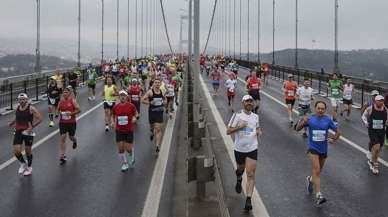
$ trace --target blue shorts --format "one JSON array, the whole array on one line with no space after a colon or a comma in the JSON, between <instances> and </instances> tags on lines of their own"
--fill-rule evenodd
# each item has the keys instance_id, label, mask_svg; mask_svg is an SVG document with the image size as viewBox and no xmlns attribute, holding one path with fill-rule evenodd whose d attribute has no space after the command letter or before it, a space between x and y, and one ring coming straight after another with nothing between
<instances>
[{"instance_id":1,"label":"blue shorts","mask_svg":"<svg viewBox=\"0 0 388 217\"><path fill-rule=\"evenodd\" d=\"M218 87L220 85L220 81L218 80L213 80L212 83L212 85Z\"/></svg>"}]
</instances>

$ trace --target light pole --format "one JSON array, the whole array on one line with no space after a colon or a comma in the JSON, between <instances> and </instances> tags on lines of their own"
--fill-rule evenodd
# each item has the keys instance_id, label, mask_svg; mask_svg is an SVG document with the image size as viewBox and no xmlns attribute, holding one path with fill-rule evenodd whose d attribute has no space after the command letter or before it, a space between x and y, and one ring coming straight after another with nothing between
<instances>
[{"instance_id":1,"label":"light pole","mask_svg":"<svg viewBox=\"0 0 388 217\"><path fill-rule=\"evenodd\" d=\"M258 50L257 54L258 58L258 65L262 64L261 63L260 56L260 33L261 35L260 26L261 7L260 0L258 0L258 22L257 20L258 26L258 34L257 36Z\"/></svg>"},{"instance_id":2,"label":"light pole","mask_svg":"<svg viewBox=\"0 0 388 217\"><path fill-rule=\"evenodd\" d=\"M334 73L339 73L339 65L338 48L338 9L339 7L338 0L335 0L335 44L334 61Z\"/></svg>"},{"instance_id":3,"label":"light pole","mask_svg":"<svg viewBox=\"0 0 388 217\"><path fill-rule=\"evenodd\" d=\"M273 45L272 60L272 65L275 65L275 0L273 0Z\"/></svg>"},{"instance_id":4,"label":"light pole","mask_svg":"<svg viewBox=\"0 0 388 217\"><path fill-rule=\"evenodd\" d=\"M137 38L138 34L138 0L135 0L135 57L137 60L137 46L138 40L137 42L138 36Z\"/></svg>"},{"instance_id":5,"label":"light pole","mask_svg":"<svg viewBox=\"0 0 388 217\"><path fill-rule=\"evenodd\" d=\"M242 45L241 47L242 41L242 36L241 38L242 34L242 0L240 0L239 15L240 28L239 31L239 51L240 61L242 58L242 53L241 49Z\"/></svg>"},{"instance_id":6,"label":"light pole","mask_svg":"<svg viewBox=\"0 0 388 217\"><path fill-rule=\"evenodd\" d=\"M127 58L129 58L129 35L130 19L130 0L128 0L127 15Z\"/></svg>"},{"instance_id":7,"label":"light pole","mask_svg":"<svg viewBox=\"0 0 388 217\"><path fill-rule=\"evenodd\" d=\"M102 0L102 14L101 25L102 23L101 28L101 39L102 37L101 46L101 63L103 63L104 59L104 0Z\"/></svg>"},{"instance_id":8,"label":"light pole","mask_svg":"<svg viewBox=\"0 0 388 217\"><path fill-rule=\"evenodd\" d=\"M295 20L295 69L298 69L298 0L295 0L296 13L294 14L296 15Z\"/></svg>"},{"instance_id":9,"label":"light pole","mask_svg":"<svg viewBox=\"0 0 388 217\"><path fill-rule=\"evenodd\" d=\"M36 53L35 59L36 57L35 64L35 72L39 72L41 71L40 60L40 0L36 0L37 4L37 31L36 46L35 55Z\"/></svg>"},{"instance_id":10,"label":"light pole","mask_svg":"<svg viewBox=\"0 0 388 217\"><path fill-rule=\"evenodd\" d=\"M189 65L189 71L191 70L192 58L192 43L193 45L192 38L192 23L193 19L192 14L192 10L193 0L189 0L189 15L188 22L189 20L188 41L188 56L189 62L188 67Z\"/></svg>"},{"instance_id":11,"label":"light pole","mask_svg":"<svg viewBox=\"0 0 388 217\"><path fill-rule=\"evenodd\" d=\"M116 58L118 61L119 57L119 0L117 0L117 4L116 19L116 25L117 23L116 30L117 30L116 33Z\"/></svg>"},{"instance_id":12,"label":"light pole","mask_svg":"<svg viewBox=\"0 0 388 217\"><path fill-rule=\"evenodd\" d=\"M80 53L80 43L81 37L80 39L81 35L80 37L81 32L80 34L81 28L81 0L78 0L78 49L77 62L77 66L79 67L81 66L80 59L81 54Z\"/></svg>"},{"instance_id":13,"label":"light pole","mask_svg":"<svg viewBox=\"0 0 388 217\"><path fill-rule=\"evenodd\" d=\"M234 1L233 12L233 57L235 60L236 56L236 0L232 0Z\"/></svg>"},{"instance_id":14,"label":"light pole","mask_svg":"<svg viewBox=\"0 0 388 217\"><path fill-rule=\"evenodd\" d=\"M250 4L250 0L247 0L247 19L248 17L247 22L247 57L248 65L251 65L249 64L250 56L249 41L249 26L250 22L249 24L250 19L249 10L250 12L249 8Z\"/></svg>"}]
</instances>

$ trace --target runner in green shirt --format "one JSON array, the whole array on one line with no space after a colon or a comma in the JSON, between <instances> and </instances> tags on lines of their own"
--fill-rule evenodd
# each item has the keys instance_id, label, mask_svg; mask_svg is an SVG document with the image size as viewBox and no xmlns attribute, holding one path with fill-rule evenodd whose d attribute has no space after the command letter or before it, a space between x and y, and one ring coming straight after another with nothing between
<instances>
[{"instance_id":1,"label":"runner in green shirt","mask_svg":"<svg viewBox=\"0 0 388 217\"><path fill-rule=\"evenodd\" d=\"M89 100L95 100L95 92L96 84L97 74L95 69L91 66L89 66L87 70L88 79L87 82L89 93L88 101Z\"/></svg>"},{"instance_id":2,"label":"runner in green shirt","mask_svg":"<svg viewBox=\"0 0 388 217\"><path fill-rule=\"evenodd\" d=\"M333 73L331 81L330 79L328 83L329 91L329 98L331 102L332 108L332 114L333 120L337 125L337 110L339 106L339 104L342 98L342 94L343 84L341 80L337 77L337 74Z\"/></svg>"}]
</instances>

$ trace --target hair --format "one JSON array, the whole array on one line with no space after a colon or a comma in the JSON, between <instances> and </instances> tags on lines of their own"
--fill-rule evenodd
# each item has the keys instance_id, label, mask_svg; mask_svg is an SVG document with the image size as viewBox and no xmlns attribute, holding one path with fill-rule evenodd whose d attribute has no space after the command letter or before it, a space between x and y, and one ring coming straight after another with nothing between
<instances>
[{"instance_id":1,"label":"hair","mask_svg":"<svg viewBox=\"0 0 388 217\"><path fill-rule=\"evenodd\" d=\"M318 101L316 102L314 107L316 108L318 104L323 104L325 106L325 110L327 108L327 104L323 101Z\"/></svg>"}]
</instances>

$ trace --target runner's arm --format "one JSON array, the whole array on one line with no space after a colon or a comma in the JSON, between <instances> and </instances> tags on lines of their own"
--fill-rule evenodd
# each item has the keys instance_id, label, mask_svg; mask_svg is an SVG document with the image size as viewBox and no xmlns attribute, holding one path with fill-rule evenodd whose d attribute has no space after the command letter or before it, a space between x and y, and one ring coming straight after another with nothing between
<instances>
[{"instance_id":1,"label":"runner's arm","mask_svg":"<svg viewBox=\"0 0 388 217\"><path fill-rule=\"evenodd\" d=\"M73 103L75 108L75 111L70 113L72 114L70 115L76 115L80 113L81 112L79 104L77 103L75 99L73 99Z\"/></svg>"},{"instance_id":2,"label":"runner's arm","mask_svg":"<svg viewBox=\"0 0 388 217\"><path fill-rule=\"evenodd\" d=\"M149 105L150 103L149 99L150 95L151 94L153 94L149 92L151 91L147 91L143 96L141 99L141 102L144 104Z\"/></svg>"},{"instance_id":3,"label":"runner's arm","mask_svg":"<svg viewBox=\"0 0 388 217\"><path fill-rule=\"evenodd\" d=\"M368 127L368 123L369 125L368 120L370 111L370 107L369 107L365 109L361 117L362 121L363 121L364 125Z\"/></svg>"},{"instance_id":4,"label":"runner's arm","mask_svg":"<svg viewBox=\"0 0 388 217\"><path fill-rule=\"evenodd\" d=\"M309 117L305 116L299 121L298 122L295 127L295 130L298 131L302 130L304 127L308 126L308 118Z\"/></svg>"},{"instance_id":5,"label":"runner's arm","mask_svg":"<svg viewBox=\"0 0 388 217\"><path fill-rule=\"evenodd\" d=\"M32 124L32 128L34 128L41 123L42 119L42 116L40 112L33 106L30 107L31 113L32 113L34 118L32 119L34 120Z\"/></svg>"}]
</instances>

